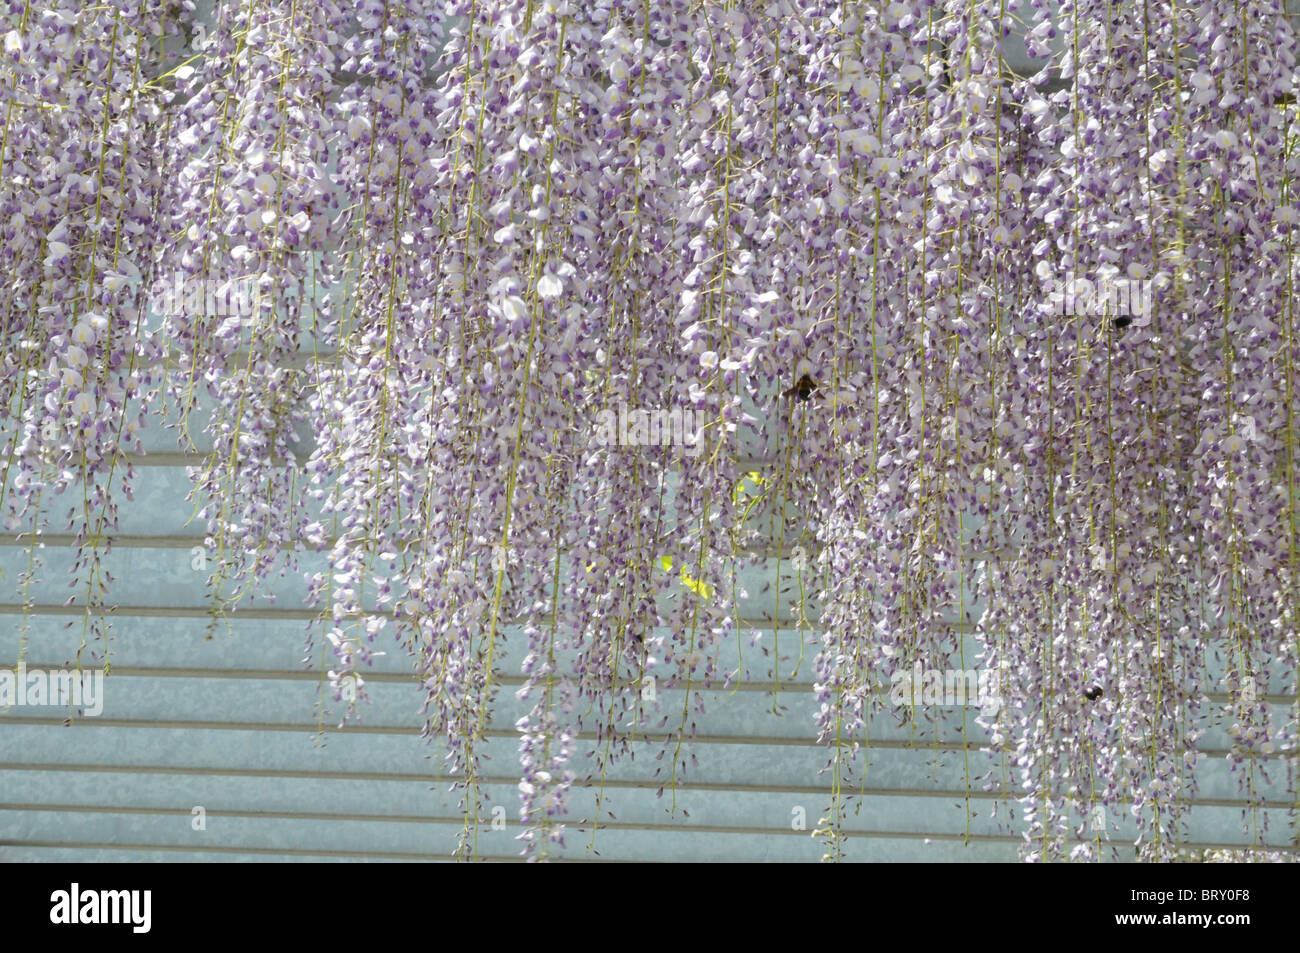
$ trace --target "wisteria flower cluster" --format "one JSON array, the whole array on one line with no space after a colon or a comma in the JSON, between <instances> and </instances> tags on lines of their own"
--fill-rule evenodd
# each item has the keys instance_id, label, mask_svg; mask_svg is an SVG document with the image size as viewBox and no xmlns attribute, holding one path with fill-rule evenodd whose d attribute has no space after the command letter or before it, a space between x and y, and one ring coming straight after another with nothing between
<instances>
[{"instance_id":1,"label":"wisteria flower cluster","mask_svg":"<svg viewBox=\"0 0 1300 953\"><path fill-rule=\"evenodd\" d=\"M390 637L409 652L424 690L426 734L443 741L464 795L464 852L474 854L486 738L505 682L517 682L523 851L539 860L564 843L577 785L595 786L647 736L660 743L662 794L688 775L699 692L742 679L735 645L761 645L777 691L795 647L815 632L816 736L827 746L828 808L817 832L834 860L869 756L872 719L918 717L881 688L914 666L994 669L1003 703L961 729L985 738L999 768L967 777L968 790L1005 791L1026 860L1100 860L1120 822L1136 825L1141 859L1176 860L1208 729L1217 731L1251 805L1292 808L1292 831L1259 833L1261 846L1294 839L1300 607L1297 432L1297 40L1280 0L1113 3L1108 0L757 0L318 0L81 2L8 0L0 27L0 473L0 516L8 533L65 521L80 548L69 604L85 607L85 650L103 654L110 575L102 566L147 424L178 419L180 448L206 447L193 492L214 550L213 611L235 611L285 572L308 572L334 699L349 717L364 709L366 666ZM666 437L621 447L598 422L672 406L703 422L694 446ZM217 303L157 308L157 282L214 290ZM1040 68L1016 74L1004 55L1016 35ZM775 574L775 595L749 591L756 568ZM1284 774L1291 802L1269 801L1272 770ZM222 297L238 281L257 293Z\"/></svg>"}]
</instances>

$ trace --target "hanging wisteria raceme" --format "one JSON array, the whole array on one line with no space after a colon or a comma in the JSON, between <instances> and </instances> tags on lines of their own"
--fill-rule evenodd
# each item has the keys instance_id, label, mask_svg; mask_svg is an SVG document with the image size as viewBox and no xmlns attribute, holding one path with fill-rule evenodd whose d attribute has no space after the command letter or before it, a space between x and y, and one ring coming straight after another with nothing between
<instances>
[{"instance_id":1,"label":"hanging wisteria raceme","mask_svg":"<svg viewBox=\"0 0 1300 953\"><path fill-rule=\"evenodd\" d=\"M129 7L7 3L3 42L3 104L0 108L0 196L4 257L0 334L1 460L5 471L0 500L6 532L52 525L77 532L70 601L85 605L82 649L99 654L104 633L101 611L113 578L102 562L117 522L119 491L129 499L134 472L120 454L136 447L145 414L133 417L127 405L149 381L159 346L142 333L144 312L137 288L158 237L160 171L157 150L161 95L156 85L165 46L179 31L178 4L151 1ZM40 563L34 545L21 583L24 606Z\"/></svg>"},{"instance_id":2,"label":"hanging wisteria raceme","mask_svg":"<svg viewBox=\"0 0 1300 953\"><path fill-rule=\"evenodd\" d=\"M234 603L282 565L308 527L300 500L303 480L295 452L305 374L293 364L320 321L309 301L332 282L324 252L331 247L338 202L327 187L327 167L332 160L325 138L336 122L325 101L332 88L333 50L319 40L345 27L336 5L312 3L276 5L217 3L214 30L193 36L190 56L170 74L176 79L162 166L177 173L168 179L166 236L156 249L152 303L162 319L159 334L175 367L167 380L190 439L189 419L205 393L212 409L202 428L211 436L212 455L195 482L200 514L207 518L217 569L209 583L217 605Z\"/></svg>"},{"instance_id":3,"label":"hanging wisteria raceme","mask_svg":"<svg viewBox=\"0 0 1300 953\"><path fill-rule=\"evenodd\" d=\"M517 734L522 851L535 860L563 851L575 820L599 843L609 773L618 759L649 756L668 804L689 776L704 693L751 680L815 682L827 804L817 831L831 860L851 849L846 827L871 774L871 725L890 720L961 740L968 835L977 804L992 803L1029 860L1099 860L1135 837L1142 860L1180 859L1206 758L1224 758L1254 811L1242 828L1260 848L1295 838L1267 828L1271 806L1296 807L1298 561L1294 293L1296 38L1280 2L1110 2L559 0L147 3L119 8L37 0L7 4L0 75L0 229L4 229L0 436L6 532L64 524L78 533L72 603L97 625L109 580L101 568L143 425L178 421L180 449L207 455L192 477L214 564L213 612L232 612L316 555L308 593L321 614L307 645L343 718L365 714L365 669L390 635L410 656L424 693L425 729L463 795L463 853L477 855L491 737ZM889 688L912 671L993 672L996 704L935 716L915 683L900 704ZM1039 68L1018 75L1006 55L1018 36ZM676 434L637 429L658 411L675 412ZM83 499L61 512L52 497L75 490Z\"/></svg>"}]
</instances>

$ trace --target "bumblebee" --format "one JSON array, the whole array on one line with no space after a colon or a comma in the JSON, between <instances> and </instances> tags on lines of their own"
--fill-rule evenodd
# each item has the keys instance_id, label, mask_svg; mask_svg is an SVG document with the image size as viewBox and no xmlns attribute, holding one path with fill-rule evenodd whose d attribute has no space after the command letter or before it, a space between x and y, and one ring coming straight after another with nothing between
<instances>
[{"instance_id":1,"label":"bumblebee","mask_svg":"<svg viewBox=\"0 0 1300 953\"><path fill-rule=\"evenodd\" d=\"M783 392L783 397L792 397L800 401L805 402L810 399L811 395L819 386L806 372L792 387Z\"/></svg>"}]
</instances>

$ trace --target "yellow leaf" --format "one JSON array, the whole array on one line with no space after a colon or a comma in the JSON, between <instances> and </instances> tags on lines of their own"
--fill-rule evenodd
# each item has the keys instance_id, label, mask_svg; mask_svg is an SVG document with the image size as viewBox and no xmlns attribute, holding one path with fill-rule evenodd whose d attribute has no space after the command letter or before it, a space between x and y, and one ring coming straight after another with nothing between
<instances>
[{"instance_id":1,"label":"yellow leaf","mask_svg":"<svg viewBox=\"0 0 1300 953\"><path fill-rule=\"evenodd\" d=\"M712 597L712 588L709 584L693 579L683 567L681 574L681 581L687 588L703 598L708 599Z\"/></svg>"}]
</instances>

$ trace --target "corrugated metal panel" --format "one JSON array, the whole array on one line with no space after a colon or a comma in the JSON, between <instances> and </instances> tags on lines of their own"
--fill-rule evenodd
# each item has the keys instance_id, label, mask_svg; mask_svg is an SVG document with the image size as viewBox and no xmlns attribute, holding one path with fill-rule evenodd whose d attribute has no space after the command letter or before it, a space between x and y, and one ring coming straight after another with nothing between
<instances>
[{"instance_id":1,"label":"corrugated metal panel","mask_svg":"<svg viewBox=\"0 0 1300 953\"><path fill-rule=\"evenodd\" d=\"M214 622L204 600L204 572L192 569L190 547L201 543L202 527L189 519L187 457L173 453L140 468L134 503L123 506L121 532L104 564L116 576L109 676L102 715L66 721L62 708L14 707L0 715L0 849L5 859L438 859L450 857L463 823L459 798L439 772L441 747L419 738L421 694L402 649L390 645L367 679L374 697L361 722L339 730L321 711L322 667L302 665L305 627L312 616L301 574L275 580L276 599ZM812 739L814 700L807 680L815 647L806 643L799 676L782 686L774 715L770 659L746 643L723 648L722 658L743 658L742 679L731 688L701 692L706 713L691 713L698 735L689 748L699 762L672 793L655 774L662 733L606 774L601 803L616 816L595 834L580 821L593 814L599 778L575 797L565 857L611 860L817 860L823 849L791 824L801 807L810 831L830 801L826 751ZM913 726L878 718L871 726L870 765L859 811L849 813L850 860L1014 860L1019 841L1004 804L1013 780L1000 761L978 750L985 736L962 709ZM73 551L66 536L50 535L40 553L45 566L27 591L35 607L24 616L14 581L29 559L24 538L0 537L0 665L56 668L74 661L82 639L82 610L61 607ZM1284 808L1248 813L1226 762L1221 732L1202 742L1211 752L1185 834L1188 847L1250 846L1255 824L1282 835L1288 827ZM483 824L477 841L480 857L510 859L518 854L515 720L524 710L511 691L521 679L508 677L490 723L485 804L505 807L506 831ZM754 593L775 574L775 559L758 555L745 575ZM783 673L794 672L801 648L794 632L785 627L779 642ZM501 659L505 672L518 671L518 629L508 627ZM673 726L683 706L681 692L662 688L658 702ZM991 769L1006 782L999 791L969 790L968 781ZM1286 803L1286 773L1278 770L1260 789ZM771 644L770 602L749 607ZM578 748L575 764L580 777L591 763L590 744ZM207 829L193 831L190 812L198 805L207 811ZM322 557L304 554L303 569L319 568Z\"/></svg>"}]
</instances>

